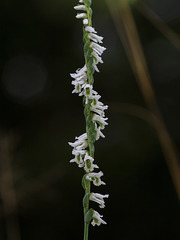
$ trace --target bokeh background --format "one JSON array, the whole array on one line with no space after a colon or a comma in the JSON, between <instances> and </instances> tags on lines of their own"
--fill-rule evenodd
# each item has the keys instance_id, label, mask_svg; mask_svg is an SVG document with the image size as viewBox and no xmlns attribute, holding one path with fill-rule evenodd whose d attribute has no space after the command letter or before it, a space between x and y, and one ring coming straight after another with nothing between
<instances>
[{"instance_id":1,"label":"bokeh background","mask_svg":"<svg viewBox=\"0 0 180 240\"><path fill-rule=\"evenodd\" d=\"M83 219L82 200L84 192L81 186L81 179L83 172L74 164L68 164L71 157L71 148L67 143L85 131L85 123L83 113L82 99L71 93L73 89L69 74L84 65L82 34L82 22L75 19L75 12L73 7L79 1L71 0L33 0L29 1L21 0L0 0L0 7L0 191L0 240L30 240L83 239ZM154 107L150 110L144 96L149 92L142 92L138 77L135 73L136 62L144 67L138 57L138 51L132 59L131 53L133 49L139 49L134 38L129 39L123 31L125 23L129 24L128 14L124 23L122 20L120 0L105 1L101 0L93 0L93 24L100 35L104 36L104 46L108 47L103 57L104 64L99 66L101 74L95 73L95 88L102 96L102 101L110 106L107 112L109 124L104 131L106 138L99 140L96 144L96 162L104 173L104 180L107 185L92 191L111 194L104 209L100 211L109 225L98 227L90 227L90 239L152 240L175 240L180 238L180 215L178 195L178 177L173 181L174 170L170 173L170 162L174 163L174 159L165 155L169 145L163 145L158 134L158 128L153 125L150 115ZM180 0L152 0L128 1L132 16L136 25L147 65L154 94L169 136L173 143L173 149L177 149L177 157L180 146L180 130L179 126L180 118L180 53ZM180 181L178 160L174 166ZM125 45L131 40L132 48ZM118 33L118 20L120 29Z\"/></svg>"}]
</instances>

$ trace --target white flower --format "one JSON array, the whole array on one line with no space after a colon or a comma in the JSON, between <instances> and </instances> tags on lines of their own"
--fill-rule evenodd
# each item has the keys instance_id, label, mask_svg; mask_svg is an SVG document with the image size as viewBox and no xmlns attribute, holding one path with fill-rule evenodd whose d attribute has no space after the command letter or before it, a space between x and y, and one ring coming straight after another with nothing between
<instances>
[{"instance_id":1,"label":"white flower","mask_svg":"<svg viewBox=\"0 0 180 240\"><path fill-rule=\"evenodd\" d=\"M98 114L103 117L104 117L105 113L104 115L104 110L107 110L108 108L108 106L103 104L103 103L99 101L95 98L93 98L93 100L91 104L91 111L92 111Z\"/></svg>"},{"instance_id":2,"label":"white flower","mask_svg":"<svg viewBox=\"0 0 180 240\"><path fill-rule=\"evenodd\" d=\"M74 7L75 10L79 10L86 11L85 5L78 5Z\"/></svg>"},{"instance_id":3,"label":"white flower","mask_svg":"<svg viewBox=\"0 0 180 240\"><path fill-rule=\"evenodd\" d=\"M87 69L86 64L84 67L76 70L76 73L70 74L71 77L75 79L79 79L86 78L87 80Z\"/></svg>"},{"instance_id":4,"label":"white flower","mask_svg":"<svg viewBox=\"0 0 180 240\"><path fill-rule=\"evenodd\" d=\"M82 168L83 166L84 168L83 154L82 156L79 152L78 154L76 154L74 159L70 160L70 163L74 163L73 162L77 163L78 167Z\"/></svg>"},{"instance_id":5,"label":"white flower","mask_svg":"<svg viewBox=\"0 0 180 240\"><path fill-rule=\"evenodd\" d=\"M75 85L75 89L71 92L74 93L80 93L82 88L82 85L75 81L73 81L72 84Z\"/></svg>"},{"instance_id":6,"label":"white flower","mask_svg":"<svg viewBox=\"0 0 180 240\"><path fill-rule=\"evenodd\" d=\"M105 138L104 134L101 132L101 130L100 125L98 128L96 122L95 124L96 138L97 141L100 137Z\"/></svg>"},{"instance_id":7,"label":"white flower","mask_svg":"<svg viewBox=\"0 0 180 240\"><path fill-rule=\"evenodd\" d=\"M81 75L83 76L77 77L73 82L72 80L72 85L74 85L75 89L71 92L74 93L80 93L82 91L82 87L86 82L87 84L87 76L85 75Z\"/></svg>"},{"instance_id":8,"label":"white flower","mask_svg":"<svg viewBox=\"0 0 180 240\"><path fill-rule=\"evenodd\" d=\"M75 162L78 166L79 167L81 168L84 167L84 157L87 152L86 150L81 150L73 149L72 153L75 157L74 158L70 160L70 164L71 163Z\"/></svg>"},{"instance_id":9,"label":"white flower","mask_svg":"<svg viewBox=\"0 0 180 240\"><path fill-rule=\"evenodd\" d=\"M94 227L95 225L99 226L101 224L108 224L102 219L100 219L104 216L102 215L101 215L96 211L94 209L93 216L93 221L91 223Z\"/></svg>"},{"instance_id":10,"label":"white flower","mask_svg":"<svg viewBox=\"0 0 180 240\"><path fill-rule=\"evenodd\" d=\"M97 54L101 56L102 54L106 49L107 48L103 47L96 43L92 42L91 42L90 46Z\"/></svg>"},{"instance_id":11,"label":"white flower","mask_svg":"<svg viewBox=\"0 0 180 240\"><path fill-rule=\"evenodd\" d=\"M73 147L73 148L77 150L81 150L85 149L88 145L87 140L87 133L85 133L81 135L80 136L75 138L78 139L73 143L69 142L69 145Z\"/></svg>"},{"instance_id":12,"label":"white flower","mask_svg":"<svg viewBox=\"0 0 180 240\"><path fill-rule=\"evenodd\" d=\"M88 154L87 152L84 158L84 165L85 163L84 170L87 172L91 172L95 169L93 168L100 168L95 164L93 164L94 159L90 156Z\"/></svg>"},{"instance_id":13,"label":"white flower","mask_svg":"<svg viewBox=\"0 0 180 240\"><path fill-rule=\"evenodd\" d=\"M93 33L97 33L93 27L89 26L88 26L84 29L88 32Z\"/></svg>"},{"instance_id":14,"label":"white flower","mask_svg":"<svg viewBox=\"0 0 180 240\"><path fill-rule=\"evenodd\" d=\"M102 58L94 51L93 50L92 54L95 58L95 59L96 64L100 63L98 62L103 63Z\"/></svg>"},{"instance_id":15,"label":"white flower","mask_svg":"<svg viewBox=\"0 0 180 240\"><path fill-rule=\"evenodd\" d=\"M76 16L77 19L86 18L86 13L78 13Z\"/></svg>"},{"instance_id":16,"label":"white flower","mask_svg":"<svg viewBox=\"0 0 180 240\"><path fill-rule=\"evenodd\" d=\"M83 24L86 25L89 23L87 18L85 19L83 19Z\"/></svg>"},{"instance_id":17,"label":"white flower","mask_svg":"<svg viewBox=\"0 0 180 240\"><path fill-rule=\"evenodd\" d=\"M86 103L85 101L86 105L88 103L88 99L92 99L93 97L93 86L89 84L85 83L86 84L82 85L83 90L82 91L79 95L79 96L83 96L83 94L86 98Z\"/></svg>"},{"instance_id":18,"label":"white flower","mask_svg":"<svg viewBox=\"0 0 180 240\"><path fill-rule=\"evenodd\" d=\"M88 38L97 43L102 43L103 37L99 36L98 35L93 33L89 33L88 36Z\"/></svg>"},{"instance_id":19,"label":"white flower","mask_svg":"<svg viewBox=\"0 0 180 240\"><path fill-rule=\"evenodd\" d=\"M97 64L94 58L93 67L96 72L100 72L97 66L96 67Z\"/></svg>"},{"instance_id":20,"label":"white flower","mask_svg":"<svg viewBox=\"0 0 180 240\"><path fill-rule=\"evenodd\" d=\"M93 96L93 100L91 105L94 107L98 108L99 109L103 110L103 111L108 109L108 106L103 104L100 100L99 102L99 98L102 96L98 95L94 95L96 96Z\"/></svg>"},{"instance_id":21,"label":"white flower","mask_svg":"<svg viewBox=\"0 0 180 240\"><path fill-rule=\"evenodd\" d=\"M76 137L74 138L81 141L86 140L87 140L87 133L85 133L79 136L80 137Z\"/></svg>"},{"instance_id":22,"label":"white flower","mask_svg":"<svg viewBox=\"0 0 180 240\"><path fill-rule=\"evenodd\" d=\"M86 79L82 77L83 78L77 78L76 80L72 81L72 85L76 86L78 84L82 85L81 86L85 84L87 80Z\"/></svg>"},{"instance_id":23,"label":"white flower","mask_svg":"<svg viewBox=\"0 0 180 240\"><path fill-rule=\"evenodd\" d=\"M95 186L106 185L105 182L104 182L100 179L103 175L103 172L101 171L97 173L89 173L86 175L86 179L92 181L93 181L93 183Z\"/></svg>"},{"instance_id":24,"label":"white flower","mask_svg":"<svg viewBox=\"0 0 180 240\"><path fill-rule=\"evenodd\" d=\"M91 193L89 198L90 200L95 202L98 203L100 208L104 208L105 207L105 203L104 198L108 198L109 196L109 194L101 195L103 194L95 193Z\"/></svg>"},{"instance_id":25,"label":"white flower","mask_svg":"<svg viewBox=\"0 0 180 240\"><path fill-rule=\"evenodd\" d=\"M83 0L79 0L79 3L83 3Z\"/></svg>"},{"instance_id":26,"label":"white flower","mask_svg":"<svg viewBox=\"0 0 180 240\"><path fill-rule=\"evenodd\" d=\"M92 119L93 122L97 122L100 126L101 129L104 129L105 125L107 125L109 124L105 121L109 119L107 118L105 118L96 114L95 113Z\"/></svg>"},{"instance_id":27,"label":"white flower","mask_svg":"<svg viewBox=\"0 0 180 240\"><path fill-rule=\"evenodd\" d=\"M92 93L93 95L92 89L93 91L93 86L89 84L85 84L84 89L84 95L89 98L92 98Z\"/></svg>"}]
</instances>

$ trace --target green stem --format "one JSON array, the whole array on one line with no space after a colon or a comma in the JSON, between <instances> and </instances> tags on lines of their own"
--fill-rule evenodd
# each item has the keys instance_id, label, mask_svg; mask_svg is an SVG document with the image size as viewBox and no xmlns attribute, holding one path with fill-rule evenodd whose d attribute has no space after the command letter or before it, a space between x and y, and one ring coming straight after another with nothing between
<instances>
[{"instance_id":1,"label":"green stem","mask_svg":"<svg viewBox=\"0 0 180 240\"><path fill-rule=\"evenodd\" d=\"M84 207L84 240L88 240L88 233L89 231L88 232L89 228L89 223L86 223L85 218L87 211L88 213L89 207L89 200L88 203L86 207L85 209ZM91 185L90 186L90 181L87 181L86 189L85 193L86 191L86 194L90 193L90 189Z\"/></svg>"},{"instance_id":2,"label":"green stem","mask_svg":"<svg viewBox=\"0 0 180 240\"><path fill-rule=\"evenodd\" d=\"M84 240L88 240L88 234L89 230L88 232L89 228L89 224L86 224L85 222L84 231Z\"/></svg>"}]
</instances>

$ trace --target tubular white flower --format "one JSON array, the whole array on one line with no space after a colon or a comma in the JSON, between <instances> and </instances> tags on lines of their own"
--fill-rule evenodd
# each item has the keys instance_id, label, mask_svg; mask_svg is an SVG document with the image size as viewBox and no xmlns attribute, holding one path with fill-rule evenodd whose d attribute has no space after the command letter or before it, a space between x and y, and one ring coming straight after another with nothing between
<instances>
[{"instance_id":1,"label":"tubular white flower","mask_svg":"<svg viewBox=\"0 0 180 240\"><path fill-rule=\"evenodd\" d=\"M72 85L74 85L75 89L71 92L74 93L80 93L82 91L82 87L86 82L87 84L87 69L85 65L83 68L76 70L76 73L71 73L70 76L74 79L76 80L72 81Z\"/></svg>"},{"instance_id":2,"label":"tubular white flower","mask_svg":"<svg viewBox=\"0 0 180 240\"><path fill-rule=\"evenodd\" d=\"M93 97L93 89L92 85L86 83L83 85L82 86L83 89L82 92L80 92L79 96L83 96L83 94L86 98L85 104L86 103L87 104L88 103L88 99L92 99Z\"/></svg>"},{"instance_id":3,"label":"tubular white flower","mask_svg":"<svg viewBox=\"0 0 180 240\"><path fill-rule=\"evenodd\" d=\"M93 27L89 26L88 26L84 29L88 32L93 33L97 33Z\"/></svg>"},{"instance_id":4,"label":"tubular white flower","mask_svg":"<svg viewBox=\"0 0 180 240\"><path fill-rule=\"evenodd\" d=\"M92 42L91 42L90 46L96 53L97 51L97 54L101 56L102 54L106 49L106 48L99 45L99 44Z\"/></svg>"},{"instance_id":5,"label":"tubular white flower","mask_svg":"<svg viewBox=\"0 0 180 240\"><path fill-rule=\"evenodd\" d=\"M98 100L99 96L102 97L99 95L97 96L93 96L93 102L92 100L91 106L95 107L99 109L103 110L103 111L108 109L108 106L103 104L102 102Z\"/></svg>"},{"instance_id":6,"label":"tubular white flower","mask_svg":"<svg viewBox=\"0 0 180 240\"><path fill-rule=\"evenodd\" d=\"M93 181L93 183L95 186L106 185L105 182L102 181L101 178L103 176L103 172L101 171L97 173L89 173L86 175L86 179L92 181Z\"/></svg>"},{"instance_id":7,"label":"tubular white flower","mask_svg":"<svg viewBox=\"0 0 180 240\"><path fill-rule=\"evenodd\" d=\"M84 167L84 163L82 155L79 153L80 154L76 154L74 159L70 160L70 164L71 163L75 162L78 166L80 168Z\"/></svg>"},{"instance_id":8,"label":"tubular white flower","mask_svg":"<svg viewBox=\"0 0 180 240\"><path fill-rule=\"evenodd\" d=\"M76 70L76 73L70 74L71 77L75 79L82 77L86 77L87 79L87 69L86 64L85 66L81 68Z\"/></svg>"},{"instance_id":9,"label":"tubular white flower","mask_svg":"<svg viewBox=\"0 0 180 240\"><path fill-rule=\"evenodd\" d=\"M86 79L80 78L77 79L73 81L72 80L72 85L76 86L78 84L82 85L81 86L85 84L86 83Z\"/></svg>"},{"instance_id":10,"label":"tubular white flower","mask_svg":"<svg viewBox=\"0 0 180 240\"><path fill-rule=\"evenodd\" d=\"M89 98L93 98L92 97L93 91L92 93L93 88L92 85L89 84L85 84L84 89L84 95Z\"/></svg>"},{"instance_id":11,"label":"tubular white flower","mask_svg":"<svg viewBox=\"0 0 180 240\"><path fill-rule=\"evenodd\" d=\"M87 133L85 133L83 134L78 137L76 137L77 140L73 143L69 142L69 145L73 147L77 150L81 150L85 149L88 145L87 140Z\"/></svg>"},{"instance_id":12,"label":"tubular white flower","mask_svg":"<svg viewBox=\"0 0 180 240\"><path fill-rule=\"evenodd\" d=\"M75 156L80 154L84 157L87 152L86 150L81 150L73 149L72 154L75 155Z\"/></svg>"},{"instance_id":13,"label":"tubular white flower","mask_svg":"<svg viewBox=\"0 0 180 240\"><path fill-rule=\"evenodd\" d=\"M104 129L106 127L104 126L109 124L105 121L109 119L107 118L105 118L96 114L95 113L92 119L93 122L97 122L100 126L101 129Z\"/></svg>"},{"instance_id":14,"label":"tubular white flower","mask_svg":"<svg viewBox=\"0 0 180 240\"><path fill-rule=\"evenodd\" d=\"M86 18L86 13L78 13L76 16L77 19Z\"/></svg>"},{"instance_id":15,"label":"tubular white flower","mask_svg":"<svg viewBox=\"0 0 180 240\"><path fill-rule=\"evenodd\" d=\"M72 153L75 157L69 161L71 162L69 163L73 163L75 162L78 166L79 167L81 168L84 167L84 157L87 151L85 150L81 150L73 149Z\"/></svg>"},{"instance_id":16,"label":"tubular white flower","mask_svg":"<svg viewBox=\"0 0 180 240\"><path fill-rule=\"evenodd\" d=\"M90 200L95 202L98 203L100 208L104 208L105 207L105 203L104 198L108 198L109 196L109 194L101 195L103 194L95 193L91 193L89 198Z\"/></svg>"},{"instance_id":17,"label":"tubular white flower","mask_svg":"<svg viewBox=\"0 0 180 240\"><path fill-rule=\"evenodd\" d=\"M95 90L93 93L93 99L94 105L96 105L96 101L97 101L101 98L101 94L100 96Z\"/></svg>"},{"instance_id":18,"label":"tubular white flower","mask_svg":"<svg viewBox=\"0 0 180 240\"><path fill-rule=\"evenodd\" d=\"M82 88L82 85L77 82L76 83L75 81L71 83L76 86L75 87L75 89L71 92L74 93L80 93Z\"/></svg>"},{"instance_id":19,"label":"tubular white flower","mask_svg":"<svg viewBox=\"0 0 180 240\"><path fill-rule=\"evenodd\" d=\"M84 158L84 165L85 163L84 169L86 172L90 172L94 171L94 168L100 168L95 164L93 164L94 159L90 156L89 155L87 152Z\"/></svg>"},{"instance_id":20,"label":"tubular white flower","mask_svg":"<svg viewBox=\"0 0 180 240\"><path fill-rule=\"evenodd\" d=\"M88 36L88 38L97 43L104 43L102 42L103 38L102 36L98 36L98 35L93 33L89 33Z\"/></svg>"},{"instance_id":21,"label":"tubular white flower","mask_svg":"<svg viewBox=\"0 0 180 240\"><path fill-rule=\"evenodd\" d=\"M93 221L91 223L94 227L95 225L99 226L101 224L108 224L102 219L103 215L101 215L96 211L94 209L93 216Z\"/></svg>"},{"instance_id":22,"label":"tubular white flower","mask_svg":"<svg viewBox=\"0 0 180 240\"><path fill-rule=\"evenodd\" d=\"M93 67L96 72L100 72L97 66L97 64L95 60L94 58Z\"/></svg>"},{"instance_id":23,"label":"tubular white flower","mask_svg":"<svg viewBox=\"0 0 180 240\"><path fill-rule=\"evenodd\" d=\"M103 63L102 58L94 51L92 52L93 58L94 56L96 60L96 64L100 63L98 62Z\"/></svg>"},{"instance_id":24,"label":"tubular white flower","mask_svg":"<svg viewBox=\"0 0 180 240\"><path fill-rule=\"evenodd\" d=\"M105 138L105 136L101 131L100 125L98 128L96 122L95 124L96 138L97 141L100 137Z\"/></svg>"},{"instance_id":25,"label":"tubular white flower","mask_svg":"<svg viewBox=\"0 0 180 240\"><path fill-rule=\"evenodd\" d=\"M104 110L107 110L108 108L108 106L103 104L103 103L93 98L93 100L91 104L91 111L92 111L98 114L103 117L105 116Z\"/></svg>"},{"instance_id":26,"label":"tubular white flower","mask_svg":"<svg viewBox=\"0 0 180 240\"><path fill-rule=\"evenodd\" d=\"M74 7L75 10L79 10L86 11L85 5L78 5Z\"/></svg>"},{"instance_id":27,"label":"tubular white flower","mask_svg":"<svg viewBox=\"0 0 180 240\"><path fill-rule=\"evenodd\" d=\"M87 140L87 133L85 133L79 136L80 137L76 137L74 138L81 141L86 140Z\"/></svg>"}]
</instances>

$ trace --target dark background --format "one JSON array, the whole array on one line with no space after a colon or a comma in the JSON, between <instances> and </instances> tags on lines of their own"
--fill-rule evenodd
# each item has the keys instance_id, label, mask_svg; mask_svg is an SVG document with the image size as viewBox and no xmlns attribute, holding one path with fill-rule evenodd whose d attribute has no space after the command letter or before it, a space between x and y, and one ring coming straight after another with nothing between
<instances>
[{"instance_id":1,"label":"dark background","mask_svg":"<svg viewBox=\"0 0 180 240\"><path fill-rule=\"evenodd\" d=\"M81 186L81 179L83 172L74 164L68 164L71 157L71 147L67 144L85 131L85 123L83 113L82 99L76 95L71 95L72 89L70 74L84 65L82 34L82 23L74 18L76 13L73 7L79 2L72 0L33 0L29 1L17 0L0 0L0 125L1 155L0 236L1 240L30 240L83 239L83 219L82 200L84 192ZM106 208L102 210L95 206L96 210L103 214L109 225L90 228L90 239L152 240L175 240L180 238L180 214L178 198L155 130L152 125L140 118L121 112L121 103L131 104L147 108L144 99L135 78L105 1L99 0L93 0L93 24L100 35L104 36L104 45L107 49L103 56L104 64L100 66L100 73L95 74L95 88L102 96L102 101L110 106L107 115L109 124L104 131L106 138L99 140L96 144L95 160L104 174L103 180L108 184L98 189L93 187L93 191L111 194L106 203ZM180 114L179 110L180 102L180 55L178 50L138 11L133 2L132 9L144 50L158 104L170 135L174 141L177 148L180 148ZM161 17L165 24L169 25L174 32L180 34L180 2L176 0L145 0L144 3ZM118 107L113 108L115 102Z\"/></svg>"}]
</instances>

